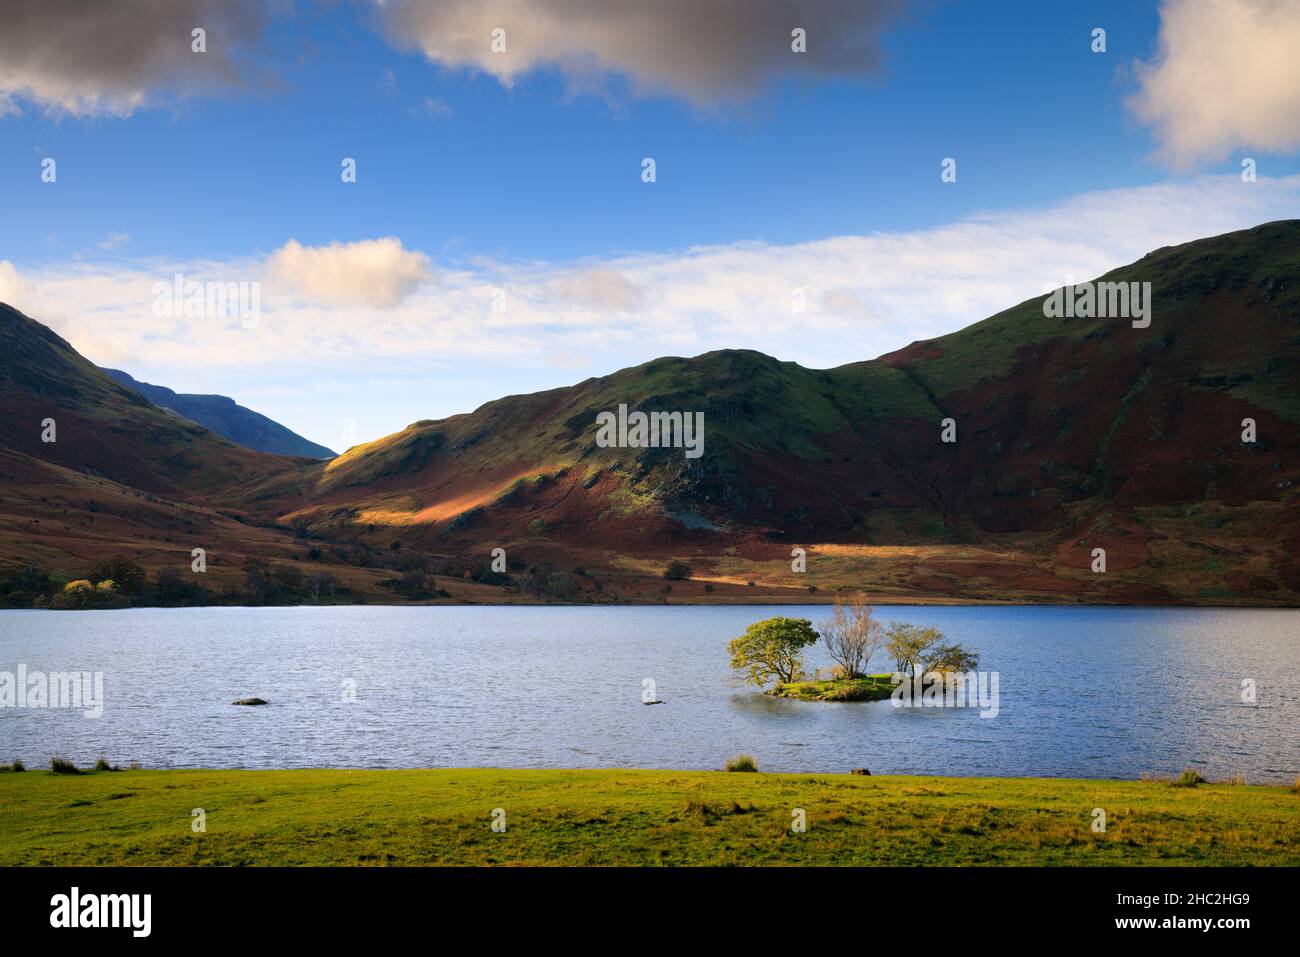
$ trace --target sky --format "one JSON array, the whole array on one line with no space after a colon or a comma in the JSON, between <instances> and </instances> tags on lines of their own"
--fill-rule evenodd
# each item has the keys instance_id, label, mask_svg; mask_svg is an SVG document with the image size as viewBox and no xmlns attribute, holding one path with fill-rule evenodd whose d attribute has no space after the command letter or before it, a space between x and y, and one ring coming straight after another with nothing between
<instances>
[{"instance_id":1,"label":"sky","mask_svg":"<svg viewBox=\"0 0 1300 957\"><path fill-rule=\"evenodd\" d=\"M659 357L747 347L818 368L869 358L967 325L1048 289L1099 274L1158 247L1300 214L1300 9L1297 0L994 3L954 0L666 0L653 4L623 0L104 0L90 11L76 0L5 0L0 26L0 297L62 334L89 359L181 392L221 392L336 450L509 394L565 385ZM187 313L159 297L179 273L183 282L256 282L256 314ZM805 31L806 51L792 50L792 30Z\"/></svg>"}]
</instances>

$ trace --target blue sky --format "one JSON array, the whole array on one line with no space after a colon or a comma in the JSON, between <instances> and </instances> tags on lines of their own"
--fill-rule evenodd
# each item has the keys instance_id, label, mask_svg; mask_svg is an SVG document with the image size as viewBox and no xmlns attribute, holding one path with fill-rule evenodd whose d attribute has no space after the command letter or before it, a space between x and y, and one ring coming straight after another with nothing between
<instances>
[{"instance_id":1,"label":"blue sky","mask_svg":"<svg viewBox=\"0 0 1300 957\"><path fill-rule=\"evenodd\" d=\"M130 116L80 121L30 111L4 122L1 175L12 217L8 240L15 262L58 258L127 231L136 255L223 256L276 247L292 236L307 244L389 234L446 257L473 255L558 259L753 239L785 243L872 230L910 229L942 223L972 211L1039 203L1085 191L1151 182L1165 173L1149 161L1152 139L1122 109L1127 64L1152 54L1159 20L1154 5L1118 3L937 3L914 12L886 35L887 62L881 74L834 82L780 81L752 103L713 111L664 96L634 100L616 78L610 96L570 95L555 71L538 70L506 89L492 77L432 64L419 54L396 51L368 24L368 10L345 4L303 20L275 24L268 41L280 66L281 89L190 101ZM44 155L59 160L60 189L48 190L36 175ZM941 158L958 158L956 188L936 189ZM358 182L345 187L337 174L344 155L359 160ZM655 156L659 175L653 191L640 183L640 160ZM1103 23L1108 31L1106 54L1090 52L1090 30ZM425 99L435 100L451 112L430 113Z\"/></svg>"},{"instance_id":2,"label":"blue sky","mask_svg":"<svg viewBox=\"0 0 1300 957\"><path fill-rule=\"evenodd\" d=\"M466 410L501 393L560 385L667 353L690 354L719 345L756 347L815 365L865 358L983 318L979 296L933 310L936 294L910 305L837 278L827 302L856 302L876 320L830 349L781 354L799 335L758 336L721 299L646 320L661 338L635 325L695 247L783 249L844 237L918 237L985 217L1058 214L1082 196L1175 186L1203 203L1213 183L1236 182L1244 154L1258 158L1261 180L1285 183L1300 172L1300 158L1287 138L1237 143L1226 129L1220 149L1169 160L1160 131L1127 104L1160 54L1161 8L1157 3L914 3L882 31L883 64L846 77L786 76L776 69L754 96L705 106L673 91L642 95L614 63L595 94L573 91L573 76L545 62L501 78L394 45L370 3L298 4L296 15L275 14L253 48L258 72L244 84L195 95L173 95L164 75L130 114L60 108L11 77L12 111L0 117L0 208L5 209L0 271L21 305L72 339L92 359L179 390L225 392L327 445L343 445L339 423L349 419L358 441L420 419ZM200 263L253 274L291 239L310 248L386 238L425 258L428 280L401 305L299 303L298 328L320 328L310 356L283 341L264 349L233 346L224 361L215 341L181 326L131 326L130 302L104 290ZM536 296L525 324L488 326L450 310L451 293L482 288L578 290L579 306L546 313ZM428 324L431 345L404 350L357 332L400 322L400 337L419 341L421 304L442 309ZM1061 271L1114 265L1107 259L1147 250L1099 235L1092 255L1059 262ZM1242 222L1285 215L1296 191L1285 189L1276 215L1263 215L1259 192L1229 211ZM1164 237L1195 238L1195 223L1171 213ZM929 322L910 328L885 308L925 310ZM340 183L341 158L357 159L358 182ZM957 183L939 182L942 158L957 158ZM40 182L44 157L57 158L57 184ZM1107 30L1105 54L1090 51L1092 28ZM657 182L641 182L641 159L657 161ZM1029 295L1051 277L1021 275ZM888 268L889 260L863 259L862 270ZM835 319L841 337L857 306ZM988 303L1009 291L993 282Z\"/></svg>"}]
</instances>

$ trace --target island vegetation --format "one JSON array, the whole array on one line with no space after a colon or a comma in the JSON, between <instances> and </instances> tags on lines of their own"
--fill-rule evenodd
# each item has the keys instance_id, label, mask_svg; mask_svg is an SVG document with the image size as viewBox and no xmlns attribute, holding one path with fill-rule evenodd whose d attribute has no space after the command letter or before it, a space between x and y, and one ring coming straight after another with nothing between
<instances>
[{"instance_id":1,"label":"island vegetation","mask_svg":"<svg viewBox=\"0 0 1300 957\"><path fill-rule=\"evenodd\" d=\"M870 701L888 698L904 676L937 676L976 670L979 660L977 652L947 640L941 630L895 621L883 625L875 616L875 610L864 592L836 595L830 618L817 630L808 619L776 616L754 623L728 645L731 667L744 674L744 680L778 697L820 701ZM834 664L829 674L804 672L802 651L822 640ZM895 663L893 672L870 673L867 666L882 653Z\"/></svg>"}]
</instances>

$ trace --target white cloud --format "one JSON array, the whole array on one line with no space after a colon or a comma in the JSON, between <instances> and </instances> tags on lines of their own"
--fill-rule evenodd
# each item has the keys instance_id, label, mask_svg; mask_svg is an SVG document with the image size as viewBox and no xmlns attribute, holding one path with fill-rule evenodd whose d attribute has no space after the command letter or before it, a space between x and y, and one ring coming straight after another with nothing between
<instances>
[{"instance_id":1,"label":"white cloud","mask_svg":"<svg viewBox=\"0 0 1300 957\"><path fill-rule=\"evenodd\" d=\"M692 355L719 348L750 348L816 368L876 357L910 343L953 331L1069 281L1092 278L1158 248L1286 217L1300 218L1300 176L1243 184L1236 175L1198 177L1181 183L1088 194L1054 206L978 216L927 230L838 237L790 245L742 243L565 263L476 261L442 268L436 284L420 281L429 268L423 255L389 239L311 249L292 242L269 257L187 262L118 259L22 268L0 262L0 296L56 330L92 360L180 390L234 393L271 382L296 389L323 379L357 384L352 394L318 396L310 403L316 425L294 412L289 399L274 399L258 411L287 420L302 432L337 442L335 424L363 403L382 408L370 437L418 418L452 414L504 394L562 385L664 355ZM243 328L237 318L154 317L152 286L180 272L188 279L223 282L266 279L277 263L313 294L267 282L256 328ZM375 396L369 381L427 378L429 389ZM805 289L806 312L793 311L793 290ZM495 289L505 290L505 312L492 309Z\"/></svg>"},{"instance_id":2,"label":"white cloud","mask_svg":"<svg viewBox=\"0 0 1300 957\"><path fill-rule=\"evenodd\" d=\"M555 280L552 289L558 299L565 300L581 307L619 313L633 311L643 302L643 292L616 269L605 266L575 269Z\"/></svg>"},{"instance_id":3,"label":"white cloud","mask_svg":"<svg viewBox=\"0 0 1300 957\"><path fill-rule=\"evenodd\" d=\"M1220 160L1238 148L1288 153L1300 148L1300 4L1294 0L1166 0L1162 9L1158 54L1152 62L1138 65L1140 89L1128 104L1139 118L1154 127L1163 159L1183 169L1203 160Z\"/></svg>"},{"instance_id":4,"label":"white cloud","mask_svg":"<svg viewBox=\"0 0 1300 957\"><path fill-rule=\"evenodd\" d=\"M434 117L444 117L451 116L454 112L452 107L444 100L440 98L430 97L425 97L422 101L422 110L424 114Z\"/></svg>"},{"instance_id":5,"label":"white cloud","mask_svg":"<svg viewBox=\"0 0 1300 957\"><path fill-rule=\"evenodd\" d=\"M307 247L292 239L271 255L268 262L268 277L310 301L332 305L367 305L379 307L394 307L413 292L419 284L431 276L429 258L421 252L406 250L398 238L387 237L375 240L365 240L346 244L335 242L327 246Z\"/></svg>"},{"instance_id":6,"label":"white cloud","mask_svg":"<svg viewBox=\"0 0 1300 957\"><path fill-rule=\"evenodd\" d=\"M0 260L0 302L5 302L21 310L26 294L26 284L12 263L7 260Z\"/></svg>"},{"instance_id":7,"label":"white cloud","mask_svg":"<svg viewBox=\"0 0 1300 957\"><path fill-rule=\"evenodd\" d=\"M791 73L842 75L870 73L880 65L879 36L906 6L904 0L712 0L652 0L374 0L379 18L394 45L421 50L430 60L453 67L483 70L509 86L516 76L540 67L558 68L576 88L597 88L607 73L627 76L638 93L672 93L701 104L753 96L775 75ZM806 31L806 52L792 52L792 31L798 27ZM493 30L504 30L504 50L492 48Z\"/></svg>"}]
</instances>

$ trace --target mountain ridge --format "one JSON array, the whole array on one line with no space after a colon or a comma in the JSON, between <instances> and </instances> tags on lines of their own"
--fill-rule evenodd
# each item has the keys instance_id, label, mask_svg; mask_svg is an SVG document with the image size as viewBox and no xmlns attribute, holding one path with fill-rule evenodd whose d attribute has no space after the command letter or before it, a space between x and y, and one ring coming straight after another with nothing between
<instances>
[{"instance_id":1,"label":"mountain ridge","mask_svg":"<svg viewBox=\"0 0 1300 957\"><path fill-rule=\"evenodd\" d=\"M326 459L335 458L336 452L305 438L266 416L239 404L226 395L178 393L169 388L137 380L124 371L101 366L102 371L121 384L138 392L153 404L173 411L247 448L275 454Z\"/></svg>"},{"instance_id":2,"label":"mountain ridge","mask_svg":"<svg viewBox=\"0 0 1300 957\"><path fill-rule=\"evenodd\" d=\"M207 500L263 523L394 567L401 563L472 584L499 582L488 555L505 549L510 580L529 582L537 597L596 600L817 600L850 586L896 601L1076 601L1097 603L1300 604L1300 528L1294 503L1300 476L1300 394L1295 375L1300 348L1300 221L1282 221L1155 251L1096 280L1152 283L1155 299L1149 328L1114 319L1052 318L1038 296L943 337L919 341L880 357L818 371L749 350L719 350L691 358L664 357L565 387L492 400L471 412L421 421L324 462L257 459L228 482L175 482L178 495L205 485ZM596 415L624 404L635 411L704 413L706 453L698 461L670 448L607 448L596 443ZM26 390L52 402L60 382L24 367ZM674 558L692 564L690 579L663 584L662 570ZM1247 418L1255 422L1257 441L1242 441ZM1097 548L1105 550L1106 571L1093 571ZM797 571L796 547L806 552L806 571ZM206 455L229 456L204 440ZM949 419L957 440L942 440Z\"/></svg>"}]
</instances>

